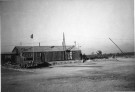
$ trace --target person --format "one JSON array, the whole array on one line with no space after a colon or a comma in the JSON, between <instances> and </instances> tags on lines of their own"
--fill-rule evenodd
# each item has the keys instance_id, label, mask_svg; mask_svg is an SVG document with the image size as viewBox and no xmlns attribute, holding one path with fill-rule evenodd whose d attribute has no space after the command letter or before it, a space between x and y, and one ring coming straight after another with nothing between
<instances>
[{"instance_id":1,"label":"person","mask_svg":"<svg viewBox=\"0 0 135 92\"><path fill-rule=\"evenodd\" d=\"M85 62L87 58L85 54L84 53L82 57L83 59L83 64Z\"/></svg>"}]
</instances>

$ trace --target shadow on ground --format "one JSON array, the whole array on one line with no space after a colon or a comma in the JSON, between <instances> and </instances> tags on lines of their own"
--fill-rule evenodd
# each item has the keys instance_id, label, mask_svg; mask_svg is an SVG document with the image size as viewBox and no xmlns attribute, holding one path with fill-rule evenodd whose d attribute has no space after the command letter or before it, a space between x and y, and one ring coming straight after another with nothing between
<instances>
[{"instance_id":1,"label":"shadow on ground","mask_svg":"<svg viewBox=\"0 0 135 92\"><path fill-rule=\"evenodd\" d=\"M93 67L97 68L100 67L104 67L102 66L88 66L84 65L86 66L59 66L62 67Z\"/></svg>"},{"instance_id":2,"label":"shadow on ground","mask_svg":"<svg viewBox=\"0 0 135 92\"><path fill-rule=\"evenodd\" d=\"M26 68L29 69L40 68L49 67L52 65L46 62L45 62L41 64L36 65L38 66L33 66Z\"/></svg>"}]
</instances>

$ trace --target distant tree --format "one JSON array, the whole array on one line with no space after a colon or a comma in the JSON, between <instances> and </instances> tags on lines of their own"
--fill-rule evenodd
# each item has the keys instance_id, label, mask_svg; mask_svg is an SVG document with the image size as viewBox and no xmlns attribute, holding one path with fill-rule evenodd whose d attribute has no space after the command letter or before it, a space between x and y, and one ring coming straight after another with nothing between
<instances>
[{"instance_id":1,"label":"distant tree","mask_svg":"<svg viewBox=\"0 0 135 92\"><path fill-rule=\"evenodd\" d=\"M100 50L99 49L96 53L98 54L96 55L102 55L102 51Z\"/></svg>"}]
</instances>

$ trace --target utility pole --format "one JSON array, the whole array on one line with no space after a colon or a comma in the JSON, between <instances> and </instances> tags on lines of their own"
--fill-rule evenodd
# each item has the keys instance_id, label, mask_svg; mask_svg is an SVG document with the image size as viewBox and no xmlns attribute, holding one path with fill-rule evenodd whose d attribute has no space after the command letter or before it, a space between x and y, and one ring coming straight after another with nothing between
<instances>
[{"instance_id":1,"label":"utility pole","mask_svg":"<svg viewBox=\"0 0 135 92\"><path fill-rule=\"evenodd\" d=\"M115 45L121 52L122 53L124 54L122 50L118 47L118 45L113 42L112 39L109 38Z\"/></svg>"}]
</instances>

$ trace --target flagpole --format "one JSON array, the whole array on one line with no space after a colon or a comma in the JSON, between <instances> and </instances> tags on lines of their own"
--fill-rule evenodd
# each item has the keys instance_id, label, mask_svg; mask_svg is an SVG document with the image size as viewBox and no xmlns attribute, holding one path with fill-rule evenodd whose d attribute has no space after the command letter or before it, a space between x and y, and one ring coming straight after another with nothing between
<instances>
[{"instance_id":1,"label":"flagpole","mask_svg":"<svg viewBox=\"0 0 135 92\"><path fill-rule=\"evenodd\" d=\"M33 63L34 61L34 36L33 38Z\"/></svg>"},{"instance_id":2,"label":"flagpole","mask_svg":"<svg viewBox=\"0 0 135 92\"><path fill-rule=\"evenodd\" d=\"M32 64L34 61L34 41L33 37L34 38L32 33L30 38L32 39L32 43L33 51L33 59Z\"/></svg>"},{"instance_id":3,"label":"flagpole","mask_svg":"<svg viewBox=\"0 0 135 92\"><path fill-rule=\"evenodd\" d=\"M65 55L64 48L64 32L63 35L63 39L62 43L63 49L63 58L65 61L65 57L64 53Z\"/></svg>"},{"instance_id":4,"label":"flagpole","mask_svg":"<svg viewBox=\"0 0 135 92\"><path fill-rule=\"evenodd\" d=\"M34 38L33 40L33 63L34 61Z\"/></svg>"}]
</instances>

